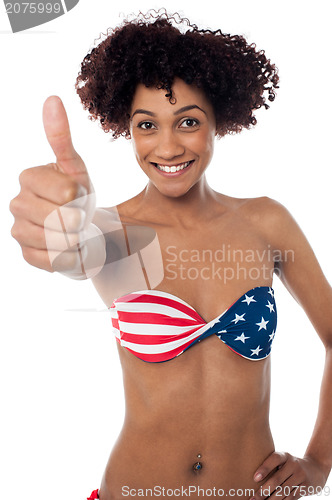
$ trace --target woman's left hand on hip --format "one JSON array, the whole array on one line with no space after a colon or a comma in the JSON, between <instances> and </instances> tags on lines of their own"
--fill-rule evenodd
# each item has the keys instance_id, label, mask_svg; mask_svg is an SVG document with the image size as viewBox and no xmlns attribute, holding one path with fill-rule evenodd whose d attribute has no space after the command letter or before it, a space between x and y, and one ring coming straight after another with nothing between
<instances>
[{"instance_id":1,"label":"woman's left hand on hip","mask_svg":"<svg viewBox=\"0 0 332 500\"><path fill-rule=\"evenodd\" d=\"M310 457L298 458L286 452L273 452L264 461L255 472L254 476L254 480L258 482L262 481L270 474L271 474L265 482L261 484L255 495L249 500L263 500L267 498L270 500L293 500L305 496L317 494L321 494L329 473L322 465Z\"/></svg>"}]
</instances>

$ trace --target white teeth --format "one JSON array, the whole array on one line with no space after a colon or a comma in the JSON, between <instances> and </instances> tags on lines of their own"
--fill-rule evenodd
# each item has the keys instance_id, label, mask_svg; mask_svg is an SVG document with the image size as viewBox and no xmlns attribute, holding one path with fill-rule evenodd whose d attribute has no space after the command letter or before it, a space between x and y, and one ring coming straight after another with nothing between
<instances>
[{"instance_id":1,"label":"white teeth","mask_svg":"<svg viewBox=\"0 0 332 500\"><path fill-rule=\"evenodd\" d=\"M159 164L155 164L158 169L168 173L172 173L177 172L184 169L184 168L188 167L191 162L192 161L188 161L188 162L175 166L170 166L172 167L160 165Z\"/></svg>"}]
</instances>

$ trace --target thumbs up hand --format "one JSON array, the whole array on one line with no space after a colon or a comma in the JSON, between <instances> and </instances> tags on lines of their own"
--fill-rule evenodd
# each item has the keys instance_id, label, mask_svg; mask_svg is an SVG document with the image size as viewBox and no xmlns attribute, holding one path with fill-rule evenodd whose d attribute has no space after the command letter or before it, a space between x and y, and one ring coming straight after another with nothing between
<instances>
[{"instance_id":1,"label":"thumbs up hand","mask_svg":"<svg viewBox=\"0 0 332 500\"><path fill-rule=\"evenodd\" d=\"M95 193L85 165L82 159L73 147L67 115L61 100L56 96L51 96L45 101L43 109L43 120L46 137L56 156L55 163L26 169L20 175L19 179L22 191L10 202L10 209L15 218L11 233L21 246L24 259L32 265L51 272L56 271L64 272L78 269L84 258L84 251L85 231L92 226L91 222L95 212Z\"/></svg>"}]
</instances>

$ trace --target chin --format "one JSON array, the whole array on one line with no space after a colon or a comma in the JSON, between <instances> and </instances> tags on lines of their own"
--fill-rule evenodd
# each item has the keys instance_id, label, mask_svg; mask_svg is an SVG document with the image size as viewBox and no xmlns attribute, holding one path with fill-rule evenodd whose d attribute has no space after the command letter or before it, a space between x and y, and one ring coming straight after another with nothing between
<instances>
[{"instance_id":1,"label":"chin","mask_svg":"<svg viewBox=\"0 0 332 500\"><path fill-rule=\"evenodd\" d=\"M158 185L154 184L155 188L163 195L170 198L180 198L180 197L185 195L193 186L191 186L188 188L177 186L179 187L173 186L162 186L158 187Z\"/></svg>"}]
</instances>

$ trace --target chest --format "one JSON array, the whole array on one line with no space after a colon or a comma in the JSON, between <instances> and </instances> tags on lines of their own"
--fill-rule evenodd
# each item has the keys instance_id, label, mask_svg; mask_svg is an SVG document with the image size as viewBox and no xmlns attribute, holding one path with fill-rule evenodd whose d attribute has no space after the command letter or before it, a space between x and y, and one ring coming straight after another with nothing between
<instances>
[{"instance_id":1,"label":"chest","mask_svg":"<svg viewBox=\"0 0 332 500\"><path fill-rule=\"evenodd\" d=\"M257 286L271 286L274 268L274 256L271 247L262 234L252 226L237 220L231 220L227 222L213 226L198 226L196 230L185 231L160 229L157 233L163 269L163 278L155 288L176 295L191 305L204 318L209 320L228 307L246 291Z\"/></svg>"},{"instance_id":2,"label":"chest","mask_svg":"<svg viewBox=\"0 0 332 500\"><path fill-rule=\"evenodd\" d=\"M107 306L110 307L114 299L134 291L154 289L172 294L188 303L207 321L214 317L227 308L244 293L255 286L271 286L274 267L274 256L270 245L261 230L249 221L239 217L226 217L218 220L186 229L182 227L173 227L166 225L149 225L123 224L122 230L117 232L115 244L112 232L107 247L107 263L94 281L94 285Z\"/></svg>"}]
</instances>

